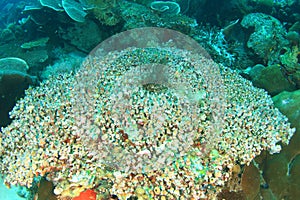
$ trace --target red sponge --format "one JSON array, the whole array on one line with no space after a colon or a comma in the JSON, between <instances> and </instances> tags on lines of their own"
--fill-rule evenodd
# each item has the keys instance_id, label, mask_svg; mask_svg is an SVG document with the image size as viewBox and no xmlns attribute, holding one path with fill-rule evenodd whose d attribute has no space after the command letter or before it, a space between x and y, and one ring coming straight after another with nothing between
<instances>
[{"instance_id":1,"label":"red sponge","mask_svg":"<svg viewBox=\"0 0 300 200\"><path fill-rule=\"evenodd\" d=\"M96 192L92 191L94 190L89 189L88 190L81 192L79 196L72 199L73 200L96 200L96 194L97 196Z\"/></svg>"}]
</instances>

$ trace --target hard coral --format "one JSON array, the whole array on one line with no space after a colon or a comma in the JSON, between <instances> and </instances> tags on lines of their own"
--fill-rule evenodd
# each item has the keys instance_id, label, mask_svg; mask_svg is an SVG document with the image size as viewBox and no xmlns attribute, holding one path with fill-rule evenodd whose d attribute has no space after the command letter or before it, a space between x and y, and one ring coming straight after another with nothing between
<instances>
[{"instance_id":1,"label":"hard coral","mask_svg":"<svg viewBox=\"0 0 300 200\"><path fill-rule=\"evenodd\" d=\"M88 58L76 75L62 75L43 82L39 87L27 89L25 98L18 102L10 116L15 120L7 127L2 129L0 137L0 171L6 175L5 180L7 184L20 184L30 187L35 176L44 176L55 184L54 193L62 197L77 197L78 193L91 188L101 196L116 196L120 199L139 196L155 199L161 198L174 199L181 197L185 199L215 198L230 177L236 163L247 164L263 150L268 149L272 154L280 151L279 142L287 144L294 131L285 117L273 106L271 98L262 90L253 87L250 82L240 77L237 73L215 63L207 57L193 52L176 48L176 42L170 41L160 46L155 45L159 36L166 37L172 33L165 30L164 34L146 29L152 35L143 34L143 41L147 40L147 45L122 49L118 51L112 50L102 56L101 51ZM182 41L179 34L175 38L183 45L187 44L187 40ZM139 36L136 32L130 32L130 37ZM115 46L109 43L108 49Z\"/></svg>"},{"instance_id":2,"label":"hard coral","mask_svg":"<svg viewBox=\"0 0 300 200\"><path fill-rule=\"evenodd\" d=\"M269 15L262 13L252 13L245 16L241 22L241 24L244 28L248 29L252 32L250 28L253 27L254 31L249 37L247 43L247 47L253 50L254 54L262 59L263 62L269 64L278 63L278 59L282 48L288 45L288 41L285 37L286 31L284 27L279 20Z\"/></svg>"}]
</instances>

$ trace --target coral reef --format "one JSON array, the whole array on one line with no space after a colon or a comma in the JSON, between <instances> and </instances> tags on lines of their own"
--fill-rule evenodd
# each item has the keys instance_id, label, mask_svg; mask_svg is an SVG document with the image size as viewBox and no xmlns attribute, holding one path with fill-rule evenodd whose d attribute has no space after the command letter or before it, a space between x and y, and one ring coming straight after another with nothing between
<instances>
[{"instance_id":1,"label":"coral reef","mask_svg":"<svg viewBox=\"0 0 300 200\"><path fill-rule=\"evenodd\" d=\"M120 9L119 7L124 3L126 3L126 1L124 2L119 2L119 0L87 0L88 4L92 7L91 11L96 19L98 19L101 23L109 26L113 26L120 22L121 20L120 13Z\"/></svg>"},{"instance_id":2,"label":"coral reef","mask_svg":"<svg viewBox=\"0 0 300 200\"><path fill-rule=\"evenodd\" d=\"M0 59L0 65L2 74L3 73L16 72L14 73L26 74L29 67L27 63L23 60L19 58L15 57L6 57L8 58L4 58Z\"/></svg>"},{"instance_id":3,"label":"coral reef","mask_svg":"<svg viewBox=\"0 0 300 200\"><path fill-rule=\"evenodd\" d=\"M116 12L118 4L117 5L117 0L109 1L111 0L81 0L77 1L73 0L40 0L41 5L44 6L48 7L56 11L65 11L70 18L77 22L83 23L84 21L86 24L86 17L88 13L92 13L96 19L97 19L102 23L111 26L116 25L120 20L117 13Z\"/></svg>"},{"instance_id":4,"label":"coral reef","mask_svg":"<svg viewBox=\"0 0 300 200\"><path fill-rule=\"evenodd\" d=\"M283 91L292 91L296 89L295 85L289 81L288 80L284 75L282 72L280 65L273 65L265 67L265 66L258 64L253 67L249 69L249 68L244 71L244 73L248 74L254 86L265 89L269 94L273 96L278 94Z\"/></svg>"},{"instance_id":5,"label":"coral reef","mask_svg":"<svg viewBox=\"0 0 300 200\"><path fill-rule=\"evenodd\" d=\"M300 90L295 90L297 91L289 92L285 91L273 97L273 100L275 104L289 119L291 123L295 124L295 126L299 126L300 112Z\"/></svg>"},{"instance_id":6,"label":"coral reef","mask_svg":"<svg viewBox=\"0 0 300 200\"><path fill-rule=\"evenodd\" d=\"M24 92L25 88L26 90L30 84L34 84L36 81L36 77L30 76L27 72L29 67L25 61L19 58L13 57L9 57L0 59L0 93L1 97L0 102L0 114L1 120L0 125L2 126L6 124L10 121L8 113L12 108L14 106L16 99L20 98Z\"/></svg>"},{"instance_id":7,"label":"coral reef","mask_svg":"<svg viewBox=\"0 0 300 200\"><path fill-rule=\"evenodd\" d=\"M56 11L63 11L63 8L60 6L62 6L61 3L63 1L59 0L41 0L39 1L43 7L44 6L45 6L50 8Z\"/></svg>"},{"instance_id":8,"label":"coral reef","mask_svg":"<svg viewBox=\"0 0 300 200\"><path fill-rule=\"evenodd\" d=\"M252 199L259 196L264 199L297 198L299 181L299 103L300 72L299 63L300 28L299 1L295 0L231 0L227 1L211 0L182 0L164 1L142 0L44 0L11 2L5 0L0 3L0 63L8 57L19 57L26 62L17 59L1 68L0 82L1 102L1 125L5 126L11 121L7 114L29 85L36 81L35 75L44 82L39 88L29 88L26 96L10 115L15 118L11 125L1 131L0 159L6 164L0 164L2 172L6 174L6 184L22 183L27 186L33 184L32 193L38 192L37 199L55 198L52 189L61 199L80 198L97 193L98 198L121 198L129 197L142 199L157 198L170 198L184 195L186 199L192 195L214 197L229 199ZM82 57L107 37L117 32L138 27L164 27L180 31L192 37L205 48L216 62L237 69L256 86L264 89L273 96L274 105L289 118L289 122L297 129L288 146L284 146L280 154L270 155L264 151L256 166L251 160L264 148L278 153L281 143L286 143L292 131L283 116L275 111L269 97L260 90L253 89L250 83L241 79L236 73L207 60L208 55L185 58L192 53L173 46L149 48L113 49L121 52L112 52L103 58L95 54L92 61L87 60L80 71L76 72ZM213 85L209 77L204 76L212 72L200 64L199 60L213 69L221 68L221 75L216 78L219 87ZM191 132L193 140L188 140L186 127L199 127L199 132ZM221 105L210 106L213 94L217 94ZM145 34L141 37L150 44L153 37ZM194 66L200 67L203 73L191 72ZM121 43L126 45L131 36L122 38ZM37 181L41 177L40 191L36 191ZM45 187L53 182L54 186L48 192ZM217 126L217 132L211 135L213 124ZM130 87L140 88L133 92L128 92ZM82 52L80 56L69 52ZM197 82L192 76L201 77ZM195 115L201 107L201 115ZM221 110L218 115L212 110ZM192 91L195 86L200 91ZM176 89L175 85L185 89ZM122 145L121 150L116 144ZM181 83L174 82L175 78Z\"/></svg>"},{"instance_id":9,"label":"coral reef","mask_svg":"<svg viewBox=\"0 0 300 200\"><path fill-rule=\"evenodd\" d=\"M200 26L196 28L195 29L192 34L193 38L194 39L202 45L209 53L213 59L217 62L223 63L224 65L233 67L236 61L236 56L231 53L228 51L229 47L229 43L226 40L222 30L216 27L204 26Z\"/></svg>"},{"instance_id":10,"label":"coral reef","mask_svg":"<svg viewBox=\"0 0 300 200\"><path fill-rule=\"evenodd\" d=\"M84 5L80 0L79 2L72 0L62 0L62 2L61 4L65 11L74 21L79 22L85 22L85 18L87 14L84 10Z\"/></svg>"},{"instance_id":11,"label":"coral reef","mask_svg":"<svg viewBox=\"0 0 300 200\"><path fill-rule=\"evenodd\" d=\"M75 197L89 188L97 192L97 198L117 197L124 200L130 197L145 198L164 198L169 199L182 197L186 199L215 198L232 175L236 163L248 164L263 150L269 150L272 154L281 150L279 143L287 144L294 132L287 120L273 105L270 97L262 90L253 87L249 81L243 79L235 72L217 64L203 55L180 49L174 47L174 43L166 43L164 47L155 45L154 32L147 31L151 36L146 47L128 48L117 51L112 51L101 57L101 51L88 58L76 75L62 75L45 81L38 87L28 89L24 98L19 101L11 113L14 122L1 130L0 141L1 173L5 174L5 184L10 185L19 184L30 187L35 177L44 176L55 184L54 192L61 197ZM158 167L153 170L135 164L146 159L156 160ZM150 76L148 67L155 63L163 73L160 79ZM167 154L159 154L166 148L170 159L164 159ZM220 123L220 129L211 129ZM121 170L117 164L128 167ZM178 40L182 45L188 41ZM179 149L174 149L170 144L174 144ZM105 47L109 49L115 47L112 45ZM216 81L223 85L213 85ZM122 162L114 164L114 159ZM135 160L130 159L132 155L136 156ZM168 35L157 34L163 38ZM135 36L134 31L129 36ZM221 107L215 105L221 102ZM187 134L193 137L187 139ZM161 64L167 68L162 69ZM155 123L162 125L156 127Z\"/></svg>"},{"instance_id":12,"label":"coral reef","mask_svg":"<svg viewBox=\"0 0 300 200\"><path fill-rule=\"evenodd\" d=\"M153 1L150 5L150 7L151 9L156 11L163 15L171 17L174 15L178 15L180 12L180 6L176 2L168 1Z\"/></svg>"},{"instance_id":13,"label":"coral reef","mask_svg":"<svg viewBox=\"0 0 300 200\"><path fill-rule=\"evenodd\" d=\"M40 0L41 5L44 6L48 7L56 11L65 11L71 19L72 18L74 21L79 22L83 22L85 21L85 17L87 14L84 10L84 5L85 7L84 1L80 1L78 2L74 0Z\"/></svg>"},{"instance_id":14,"label":"coral reef","mask_svg":"<svg viewBox=\"0 0 300 200\"><path fill-rule=\"evenodd\" d=\"M69 27L65 29L62 29L58 30L58 34L62 40L71 45L75 48L87 54L89 52L98 44L105 38L107 33L102 32L99 26L92 20L87 19L86 22L88 23L76 23Z\"/></svg>"},{"instance_id":15,"label":"coral reef","mask_svg":"<svg viewBox=\"0 0 300 200\"><path fill-rule=\"evenodd\" d=\"M254 27L254 32L250 34L250 36L247 42L247 47L253 50L254 54L260 58L261 58L263 62L270 65L279 62L278 58L280 54L281 49L286 46L288 42L285 37L286 31L282 25L280 21L273 17L262 13L252 13L245 16L241 22L242 26L249 29L250 27Z\"/></svg>"},{"instance_id":16,"label":"coral reef","mask_svg":"<svg viewBox=\"0 0 300 200\"><path fill-rule=\"evenodd\" d=\"M166 17L156 14L149 9L145 6L125 1L120 6L121 13L120 14L121 18L126 22L123 25L123 30L129 30L134 28L147 27L158 27L167 28L179 31L188 35L192 37L206 49L216 62L220 62L224 64L229 66L233 65L235 61L235 57L228 51L229 47L228 43L225 39L221 29L216 27L213 27L205 25L198 25L196 20L185 15L181 15L181 14L170 17Z\"/></svg>"},{"instance_id":17,"label":"coral reef","mask_svg":"<svg viewBox=\"0 0 300 200\"><path fill-rule=\"evenodd\" d=\"M285 48L286 52L282 55L280 57L281 64L283 65L283 71L287 78L295 87L299 89L300 87L300 57L299 59L300 51L298 47L299 46L294 46L291 48Z\"/></svg>"},{"instance_id":18,"label":"coral reef","mask_svg":"<svg viewBox=\"0 0 300 200\"><path fill-rule=\"evenodd\" d=\"M49 37L43 37L45 38L40 38L36 40L28 42L22 44L21 47L23 49L29 49L37 47L43 47L47 45L45 44L49 41Z\"/></svg>"},{"instance_id":19,"label":"coral reef","mask_svg":"<svg viewBox=\"0 0 300 200\"><path fill-rule=\"evenodd\" d=\"M81 55L73 53L74 54L69 54L63 55L63 51L62 51L59 49L53 52L56 53L58 52L61 53L58 58L54 65L50 65L45 68L42 72L40 76L41 79L44 80L48 78L50 76L57 76L61 74L74 72L80 67L82 60L83 62L84 57Z\"/></svg>"},{"instance_id":20,"label":"coral reef","mask_svg":"<svg viewBox=\"0 0 300 200\"><path fill-rule=\"evenodd\" d=\"M298 177L299 177L298 170L300 165L299 162L299 158L300 152L299 148L300 136L300 108L299 104L300 100L300 91L298 90L292 92L288 92L284 91L277 95L272 98L276 107L289 118L289 120L296 129L297 130L292 138L291 138L289 146L284 147L280 154L271 155L264 153L260 156L259 167L265 181L264 184L268 187L270 191L268 195L264 194L264 199L281 199L285 198L292 199L297 199L299 195L299 191L298 187L299 183L300 185Z\"/></svg>"},{"instance_id":21,"label":"coral reef","mask_svg":"<svg viewBox=\"0 0 300 200\"><path fill-rule=\"evenodd\" d=\"M25 24L16 22L8 24L6 28L2 30L1 40L0 45L0 50L1 58L10 57L17 57L22 59L26 61L30 67L29 73L32 75L38 75L38 70L42 69L44 64L50 60L48 50L51 46L50 41L51 39L43 33L41 34L37 33L32 29L36 27L31 20L26 20Z\"/></svg>"},{"instance_id":22,"label":"coral reef","mask_svg":"<svg viewBox=\"0 0 300 200\"><path fill-rule=\"evenodd\" d=\"M134 28L147 27L161 27L168 28L179 31L188 35L192 35L191 34L193 30L198 24L195 20L184 15L178 15L168 16L168 14L164 15L161 13L157 14L152 10L148 7L130 2L123 2L120 6L121 11L120 15L125 22L123 29L126 30Z\"/></svg>"},{"instance_id":23,"label":"coral reef","mask_svg":"<svg viewBox=\"0 0 300 200\"><path fill-rule=\"evenodd\" d=\"M289 162L293 160L299 153L300 155L300 150L298 145L300 140L300 90L295 90L297 91L289 92L285 91L273 97L274 104L278 107L279 110L287 116L288 116L289 120L294 127L296 127L296 132L291 141L290 145L284 148L284 152L285 156L288 161Z\"/></svg>"}]
</instances>

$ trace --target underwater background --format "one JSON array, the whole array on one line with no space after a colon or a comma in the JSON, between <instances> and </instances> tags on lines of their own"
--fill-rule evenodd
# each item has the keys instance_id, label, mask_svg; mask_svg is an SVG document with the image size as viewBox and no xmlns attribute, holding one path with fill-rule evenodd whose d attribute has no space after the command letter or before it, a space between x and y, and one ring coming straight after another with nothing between
<instances>
[{"instance_id":1,"label":"underwater background","mask_svg":"<svg viewBox=\"0 0 300 200\"><path fill-rule=\"evenodd\" d=\"M274 199L297 200L300 195L300 27L300 0L173 0L169 1L135 0L0 0L0 200L25 199L44 200L65 199L80 200L91 199L177 199Z\"/></svg>"}]
</instances>

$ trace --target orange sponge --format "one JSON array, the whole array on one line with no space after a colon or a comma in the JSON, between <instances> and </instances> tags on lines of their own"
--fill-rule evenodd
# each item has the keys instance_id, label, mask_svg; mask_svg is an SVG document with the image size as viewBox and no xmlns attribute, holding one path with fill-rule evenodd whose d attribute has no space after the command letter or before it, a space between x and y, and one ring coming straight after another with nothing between
<instances>
[{"instance_id":1,"label":"orange sponge","mask_svg":"<svg viewBox=\"0 0 300 200\"><path fill-rule=\"evenodd\" d=\"M96 194L97 196L96 192L90 189L87 190L82 192L81 192L79 196L72 199L73 200L96 200Z\"/></svg>"}]
</instances>

